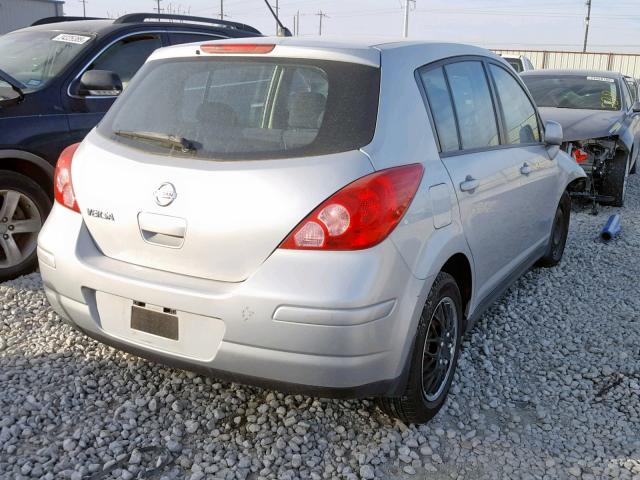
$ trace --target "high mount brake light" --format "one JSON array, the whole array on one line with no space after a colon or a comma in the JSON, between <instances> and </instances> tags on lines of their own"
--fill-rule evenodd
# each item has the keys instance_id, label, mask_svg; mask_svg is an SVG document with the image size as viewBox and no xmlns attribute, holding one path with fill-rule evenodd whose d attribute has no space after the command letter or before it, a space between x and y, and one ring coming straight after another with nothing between
<instances>
[{"instance_id":1,"label":"high mount brake light","mask_svg":"<svg viewBox=\"0 0 640 480\"><path fill-rule=\"evenodd\" d=\"M64 149L61 154L56 165L54 177L54 196L56 201L62 205L76 212L80 213L73 188L71 173L71 168L73 157L80 143L76 143L69 146Z\"/></svg>"},{"instance_id":2,"label":"high mount brake light","mask_svg":"<svg viewBox=\"0 0 640 480\"><path fill-rule=\"evenodd\" d=\"M413 164L379 171L361 178L344 187L323 202L301 222L296 227L282 243L279 248L301 250L357 250L371 247L383 241L395 228L405 213L414 197L423 175L423 165Z\"/></svg>"},{"instance_id":3,"label":"high mount brake light","mask_svg":"<svg viewBox=\"0 0 640 480\"><path fill-rule=\"evenodd\" d=\"M579 148L574 148L572 155L575 160L578 164L585 162L588 158L588 153L583 150Z\"/></svg>"},{"instance_id":4,"label":"high mount brake light","mask_svg":"<svg viewBox=\"0 0 640 480\"><path fill-rule=\"evenodd\" d=\"M217 54L264 54L269 53L274 50L276 44L204 44L199 47L204 53Z\"/></svg>"}]
</instances>

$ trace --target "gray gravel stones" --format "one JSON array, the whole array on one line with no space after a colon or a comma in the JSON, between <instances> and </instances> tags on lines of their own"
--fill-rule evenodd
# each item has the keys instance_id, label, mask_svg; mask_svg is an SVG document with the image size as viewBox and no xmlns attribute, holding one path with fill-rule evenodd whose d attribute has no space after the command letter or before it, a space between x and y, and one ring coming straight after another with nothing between
<instances>
[{"instance_id":1,"label":"gray gravel stones","mask_svg":"<svg viewBox=\"0 0 640 480\"><path fill-rule=\"evenodd\" d=\"M158 465L158 458L138 450L151 444L169 449L174 460L155 479L351 479L396 478L475 479L534 478L563 479L640 478L640 257L640 176L631 176L626 209L603 208L599 217L590 216L588 209L575 208L565 258L559 268L529 271L467 334L451 394L443 411L428 425L408 426L382 415L371 401L333 401L227 384L139 359L92 341L63 323L48 306L37 273L0 285L0 478L84 479L121 459L127 467L114 470L112 478L135 478L140 471ZM598 233L610 212L622 213L623 235L608 244L598 241Z\"/></svg>"}]
</instances>

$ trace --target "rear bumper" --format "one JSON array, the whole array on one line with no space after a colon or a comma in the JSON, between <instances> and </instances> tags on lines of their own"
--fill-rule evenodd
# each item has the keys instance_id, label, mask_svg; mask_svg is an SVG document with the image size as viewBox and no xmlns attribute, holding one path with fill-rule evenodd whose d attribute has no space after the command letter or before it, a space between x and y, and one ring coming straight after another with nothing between
<instances>
[{"instance_id":1,"label":"rear bumper","mask_svg":"<svg viewBox=\"0 0 640 480\"><path fill-rule=\"evenodd\" d=\"M372 249L356 252L301 252L276 250L247 281L239 283L218 282L144 268L105 257L97 248L78 214L56 204L39 238L38 254L45 292L54 309L78 329L97 340L133 354L180 368L197 371L217 378L287 391L331 397L354 397L400 394L405 380L405 360L410 350L424 295L432 279L420 280L413 277L391 241L386 241ZM178 342L131 330L126 317L133 300L176 310L181 323L181 338Z\"/></svg>"}]
</instances>

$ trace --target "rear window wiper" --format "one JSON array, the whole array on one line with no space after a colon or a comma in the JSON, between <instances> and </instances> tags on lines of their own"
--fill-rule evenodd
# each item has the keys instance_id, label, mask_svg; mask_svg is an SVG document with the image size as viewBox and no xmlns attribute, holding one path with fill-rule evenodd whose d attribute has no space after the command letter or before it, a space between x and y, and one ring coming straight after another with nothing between
<instances>
[{"instance_id":1,"label":"rear window wiper","mask_svg":"<svg viewBox=\"0 0 640 480\"><path fill-rule=\"evenodd\" d=\"M116 135L128 138L154 141L167 146L181 149L184 153L197 150L193 142L180 136L153 132L134 131L118 130L114 132Z\"/></svg>"}]
</instances>

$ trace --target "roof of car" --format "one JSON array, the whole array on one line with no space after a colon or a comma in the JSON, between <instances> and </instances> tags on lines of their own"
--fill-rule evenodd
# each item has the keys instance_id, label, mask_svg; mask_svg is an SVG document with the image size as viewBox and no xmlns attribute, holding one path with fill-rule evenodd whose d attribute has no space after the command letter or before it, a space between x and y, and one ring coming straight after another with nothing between
<instances>
[{"instance_id":1,"label":"roof of car","mask_svg":"<svg viewBox=\"0 0 640 480\"><path fill-rule=\"evenodd\" d=\"M533 70L520 73L521 76L565 76L563 75L572 76L594 76L614 78L620 78L622 75L618 72L582 69L542 69L538 70Z\"/></svg>"},{"instance_id":2,"label":"roof of car","mask_svg":"<svg viewBox=\"0 0 640 480\"><path fill-rule=\"evenodd\" d=\"M358 63L376 67L380 66L380 52L391 51L395 54L403 55L418 67L443 58L468 55L479 55L489 57L504 62L502 58L485 49L469 45L449 43L409 40L390 37L362 37L358 38L322 37L253 37L206 41L206 43L225 44L263 44L274 45L278 47L268 55L279 57L311 58ZM158 49L149 57L148 61L163 59L188 57L201 54L199 47L202 42L176 45ZM241 52L235 55L255 55ZM225 55L234 55L231 51Z\"/></svg>"},{"instance_id":3,"label":"roof of car","mask_svg":"<svg viewBox=\"0 0 640 480\"><path fill-rule=\"evenodd\" d=\"M325 50L337 49L364 50L374 49L381 50L401 49L415 47L430 47L434 49L452 47L468 49L470 55L475 53L499 59L502 58L492 52L475 46L456 43L416 40L409 40L401 38L391 37L296 37L270 37L265 36L257 38L237 38L216 40L215 43L247 44L274 44L278 46L297 47L313 49L318 48ZM181 44L162 48L166 52L184 49L185 44Z\"/></svg>"},{"instance_id":4,"label":"roof of car","mask_svg":"<svg viewBox=\"0 0 640 480\"><path fill-rule=\"evenodd\" d=\"M116 31L142 25L146 28L154 29L172 27L177 28L182 27L206 29L233 30L254 35L260 33L251 26L233 22L224 22L206 18L174 15L163 15L164 19L158 20L158 14L130 14L116 19L89 19L71 20L56 22L56 18L43 19L41 24L37 23L31 26L16 31L22 32L27 31L58 31L70 33L89 34L103 36ZM173 20L169 17L181 17L182 20ZM145 20L139 19L146 16Z\"/></svg>"}]
</instances>

